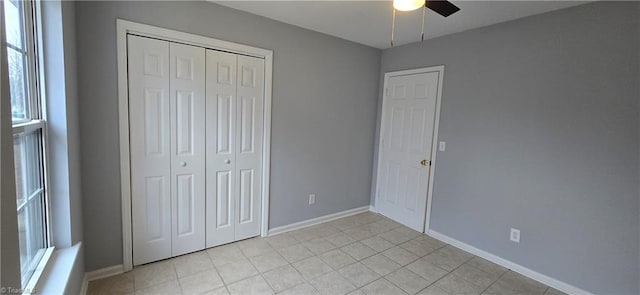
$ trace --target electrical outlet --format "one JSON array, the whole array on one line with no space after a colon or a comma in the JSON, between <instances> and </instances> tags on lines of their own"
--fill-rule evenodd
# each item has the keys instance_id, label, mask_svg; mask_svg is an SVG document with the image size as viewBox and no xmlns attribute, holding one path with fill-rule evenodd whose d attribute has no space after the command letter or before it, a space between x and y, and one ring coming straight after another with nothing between
<instances>
[{"instance_id":1,"label":"electrical outlet","mask_svg":"<svg viewBox=\"0 0 640 295\"><path fill-rule=\"evenodd\" d=\"M439 151L445 151L446 149L446 142L444 141L440 141L439 144Z\"/></svg>"},{"instance_id":2,"label":"electrical outlet","mask_svg":"<svg viewBox=\"0 0 640 295\"><path fill-rule=\"evenodd\" d=\"M309 194L309 205L311 205L315 204L316 199L316 195L314 194Z\"/></svg>"},{"instance_id":3,"label":"electrical outlet","mask_svg":"<svg viewBox=\"0 0 640 295\"><path fill-rule=\"evenodd\" d=\"M512 228L511 227L510 235L510 239L511 241L516 243L520 243L520 230Z\"/></svg>"}]
</instances>

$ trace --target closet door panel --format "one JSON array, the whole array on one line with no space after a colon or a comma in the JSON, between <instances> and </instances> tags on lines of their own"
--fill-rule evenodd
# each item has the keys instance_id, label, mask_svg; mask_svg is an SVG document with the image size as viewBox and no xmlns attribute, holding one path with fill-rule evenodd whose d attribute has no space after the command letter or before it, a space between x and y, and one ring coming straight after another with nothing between
<instances>
[{"instance_id":1,"label":"closet door panel","mask_svg":"<svg viewBox=\"0 0 640 295\"><path fill-rule=\"evenodd\" d=\"M237 206L236 228L235 235L237 240L255 236L260 234L261 199L263 130L264 63L262 59L245 56L238 56L237 86L236 117L236 167L235 174L238 180L236 187L238 194L236 202Z\"/></svg>"},{"instance_id":2,"label":"closet door panel","mask_svg":"<svg viewBox=\"0 0 640 295\"><path fill-rule=\"evenodd\" d=\"M171 257L171 193L170 186L171 172L170 127L169 121L170 111L169 66L169 42L129 35L128 40L129 104L132 206L133 260L134 266Z\"/></svg>"},{"instance_id":3,"label":"closet door panel","mask_svg":"<svg viewBox=\"0 0 640 295\"><path fill-rule=\"evenodd\" d=\"M236 132L237 127L236 116L236 70L237 58L235 54L211 50L206 50L206 143L207 149L206 162L207 172L206 233L207 247L211 247L235 241L234 231L235 227L237 190L236 186L237 178L235 174Z\"/></svg>"},{"instance_id":4,"label":"closet door panel","mask_svg":"<svg viewBox=\"0 0 640 295\"><path fill-rule=\"evenodd\" d=\"M239 220L239 224L245 224L254 222L254 217L256 217L254 213L254 184L255 184L254 177L254 169L244 169L239 171Z\"/></svg>"},{"instance_id":5,"label":"closet door panel","mask_svg":"<svg viewBox=\"0 0 640 295\"><path fill-rule=\"evenodd\" d=\"M170 49L171 133L171 159L172 233L172 255L176 256L204 249L205 243L205 136L205 49L197 47L174 43L170 43Z\"/></svg>"}]
</instances>

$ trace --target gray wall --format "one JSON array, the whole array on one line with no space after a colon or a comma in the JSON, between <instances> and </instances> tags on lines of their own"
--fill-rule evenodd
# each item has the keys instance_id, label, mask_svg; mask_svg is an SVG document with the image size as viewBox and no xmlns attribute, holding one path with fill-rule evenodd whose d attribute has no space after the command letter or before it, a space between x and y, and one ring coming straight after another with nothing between
<instances>
[{"instance_id":1,"label":"gray wall","mask_svg":"<svg viewBox=\"0 0 640 295\"><path fill-rule=\"evenodd\" d=\"M639 273L639 99L640 3L596 2L571 8L383 51L381 73L444 64L445 68L439 139L447 142L447 151L439 153L437 158L431 226L436 231L559 280L598 294L637 294ZM509 242L509 227L521 229L521 244Z\"/></svg>"},{"instance_id":2,"label":"gray wall","mask_svg":"<svg viewBox=\"0 0 640 295\"><path fill-rule=\"evenodd\" d=\"M76 21L80 107L82 179L86 265L88 271L122 263L122 248L117 96L116 49L116 18L124 19L274 50L272 131L270 228L353 208L369 205L377 100L380 51L375 49L206 2L134 2L112 1L108 2L76 2ZM317 204L308 206L308 193L317 192Z\"/></svg>"}]
</instances>

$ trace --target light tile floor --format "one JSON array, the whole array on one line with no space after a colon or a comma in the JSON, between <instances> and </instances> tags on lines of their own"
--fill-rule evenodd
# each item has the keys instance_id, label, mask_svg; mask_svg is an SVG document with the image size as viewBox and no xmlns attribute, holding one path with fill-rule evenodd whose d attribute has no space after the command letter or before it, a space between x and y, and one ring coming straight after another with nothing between
<instances>
[{"instance_id":1,"label":"light tile floor","mask_svg":"<svg viewBox=\"0 0 640 295\"><path fill-rule=\"evenodd\" d=\"M553 295L562 293L502 267L412 230L378 214L367 212L303 229L266 238L253 238L138 267L127 273L95 281L89 283L88 294L292 294L296 295L317 294L469 294L536 294Z\"/></svg>"}]
</instances>

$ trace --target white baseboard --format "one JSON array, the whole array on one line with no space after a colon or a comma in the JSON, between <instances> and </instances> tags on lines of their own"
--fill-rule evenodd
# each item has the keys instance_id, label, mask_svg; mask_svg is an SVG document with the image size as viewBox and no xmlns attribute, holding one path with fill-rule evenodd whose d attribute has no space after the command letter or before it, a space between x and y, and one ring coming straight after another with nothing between
<instances>
[{"instance_id":1,"label":"white baseboard","mask_svg":"<svg viewBox=\"0 0 640 295\"><path fill-rule=\"evenodd\" d=\"M581 294L588 295L593 293L591 293L574 286L558 280L537 272L513 262L472 246L440 233L432 230L428 230L427 235L465 251L480 257L504 267L532 279L547 285L560 291L570 294Z\"/></svg>"},{"instance_id":2,"label":"white baseboard","mask_svg":"<svg viewBox=\"0 0 640 295\"><path fill-rule=\"evenodd\" d=\"M532 279L568 294L576 294L593 295L593 294L577 287L537 272L506 259L497 256L433 230L428 229L426 234L434 238L472 254L497 264ZM357 208L351 209L287 225L269 229L268 236L271 236L291 231L308 227L330 221L369 211L377 213L375 206L364 206ZM85 295L90 281L124 273L124 265L116 265L85 273L80 295Z\"/></svg>"},{"instance_id":3,"label":"white baseboard","mask_svg":"<svg viewBox=\"0 0 640 295\"><path fill-rule=\"evenodd\" d=\"M269 229L268 236L271 236L295 230L315 225L326 222L345 217L369 211L371 206L364 206L362 207L356 208L335 213L315 218L278 227Z\"/></svg>"},{"instance_id":4,"label":"white baseboard","mask_svg":"<svg viewBox=\"0 0 640 295\"><path fill-rule=\"evenodd\" d=\"M87 291L89 282L95 280L112 276L124 273L124 265L116 265L108 267L88 272L85 273L82 286L80 295L85 295Z\"/></svg>"}]
</instances>

